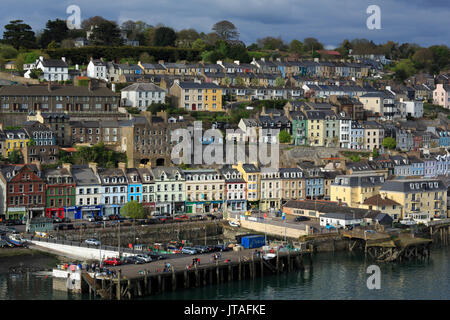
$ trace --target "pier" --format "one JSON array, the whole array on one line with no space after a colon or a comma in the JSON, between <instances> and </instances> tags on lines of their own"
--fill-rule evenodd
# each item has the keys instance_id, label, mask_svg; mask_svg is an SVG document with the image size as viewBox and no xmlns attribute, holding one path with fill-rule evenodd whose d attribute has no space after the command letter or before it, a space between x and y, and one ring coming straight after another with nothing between
<instances>
[{"instance_id":1,"label":"pier","mask_svg":"<svg viewBox=\"0 0 450 320\"><path fill-rule=\"evenodd\" d=\"M431 252L431 245L433 241L430 239L414 237L414 235L410 233L389 234L384 232L368 233L367 230L362 230L350 231L346 230L341 232L342 237L349 239L348 249L353 252L356 248L363 249L366 255L367 256L379 262L399 262L407 260L420 259L429 259Z\"/></svg>"},{"instance_id":2,"label":"pier","mask_svg":"<svg viewBox=\"0 0 450 320\"><path fill-rule=\"evenodd\" d=\"M93 297L99 296L104 299L129 300L138 297L142 297L165 292L217 284L234 281L240 281L246 279L253 279L270 275L297 270L308 271L312 269L312 261L309 251L275 251L275 257L269 260L256 256L254 248L246 250L222 252L221 261L211 261L211 254L205 254L161 260L139 265L121 265L109 268L116 271L117 278L103 277L93 278L85 272L82 273L82 292L88 293ZM200 264L185 268L192 264L192 258L200 258ZM164 267L169 262L170 270L163 273Z\"/></svg>"}]
</instances>

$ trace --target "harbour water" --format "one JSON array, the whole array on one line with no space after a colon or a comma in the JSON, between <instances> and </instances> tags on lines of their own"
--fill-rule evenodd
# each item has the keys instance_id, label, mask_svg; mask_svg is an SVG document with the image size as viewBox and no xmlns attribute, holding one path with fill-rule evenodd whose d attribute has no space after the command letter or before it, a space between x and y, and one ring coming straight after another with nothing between
<instances>
[{"instance_id":1,"label":"harbour water","mask_svg":"<svg viewBox=\"0 0 450 320\"><path fill-rule=\"evenodd\" d=\"M397 264L379 264L381 271L381 289L368 290L367 285L367 280L370 275L365 271L373 262L367 261L359 254L344 252L318 254L314 256L313 269L309 272L299 272L269 276L260 279L228 283L166 293L145 298L150 300L193 299L223 300L228 299L272 300L351 299L450 299L450 248L434 249L430 261L420 261ZM89 299L89 297L52 290L52 278L41 275L22 275L0 274L0 300L18 299L25 300L29 299L56 300Z\"/></svg>"}]
</instances>

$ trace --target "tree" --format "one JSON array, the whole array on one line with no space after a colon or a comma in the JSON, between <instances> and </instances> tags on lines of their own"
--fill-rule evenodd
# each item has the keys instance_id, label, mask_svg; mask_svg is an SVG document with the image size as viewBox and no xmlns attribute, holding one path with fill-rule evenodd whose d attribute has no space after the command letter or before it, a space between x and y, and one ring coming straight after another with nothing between
<instances>
[{"instance_id":1,"label":"tree","mask_svg":"<svg viewBox=\"0 0 450 320\"><path fill-rule=\"evenodd\" d=\"M235 85L239 87L243 87L245 86L245 82L243 78L238 76L235 79Z\"/></svg>"},{"instance_id":2,"label":"tree","mask_svg":"<svg viewBox=\"0 0 450 320\"><path fill-rule=\"evenodd\" d=\"M285 84L285 80L281 77L277 77L275 80L275 86L278 87L283 87Z\"/></svg>"},{"instance_id":3,"label":"tree","mask_svg":"<svg viewBox=\"0 0 450 320\"><path fill-rule=\"evenodd\" d=\"M230 86L231 82L231 79L227 76L225 76L222 81L223 85L228 86L226 87Z\"/></svg>"},{"instance_id":4,"label":"tree","mask_svg":"<svg viewBox=\"0 0 450 320\"><path fill-rule=\"evenodd\" d=\"M322 44L315 38L305 38L303 42L303 45L306 51L310 52L313 50L322 50L323 48L323 44Z\"/></svg>"},{"instance_id":5,"label":"tree","mask_svg":"<svg viewBox=\"0 0 450 320\"><path fill-rule=\"evenodd\" d=\"M141 61L143 63L155 63L155 59L154 57L149 55L147 52L143 52L139 57L139 61Z\"/></svg>"},{"instance_id":6,"label":"tree","mask_svg":"<svg viewBox=\"0 0 450 320\"><path fill-rule=\"evenodd\" d=\"M257 39L258 47L265 50L285 50L286 46L281 38L281 37L276 38L272 37L269 36L261 39Z\"/></svg>"},{"instance_id":7,"label":"tree","mask_svg":"<svg viewBox=\"0 0 450 320\"><path fill-rule=\"evenodd\" d=\"M396 148L396 139L391 137L387 137L383 139L382 143L383 147L388 149L391 150L392 150Z\"/></svg>"},{"instance_id":8,"label":"tree","mask_svg":"<svg viewBox=\"0 0 450 320\"><path fill-rule=\"evenodd\" d=\"M72 39L65 39L61 41L61 48L75 48L75 41Z\"/></svg>"},{"instance_id":9,"label":"tree","mask_svg":"<svg viewBox=\"0 0 450 320\"><path fill-rule=\"evenodd\" d=\"M289 47L289 51L290 53L301 54L303 53L303 45L299 40L295 39L294 39L290 42Z\"/></svg>"},{"instance_id":10,"label":"tree","mask_svg":"<svg viewBox=\"0 0 450 320\"><path fill-rule=\"evenodd\" d=\"M176 33L176 43L178 47L182 47L191 48L195 40L196 41L200 37L199 33L194 29L190 28L192 29L184 29Z\"/></svg>"},{"instance_id":11,"label":"tree","mask_svg":"<svg viewBox=\"0 0 450 320\"><path fill-rule=\"evenodd\" d=\"M229 21L225 20L222 20L213 25L212 29L219 39L226 40L238 40L239 38L239 33L237 29L233 23Z\"/></svg>"},{"instance_id":12,"label":"tree","mask_svg":"<svg viewBox=\"0 0 450 320\"><path fill-rule=\"evenodd\" d=\"M291 138L292 138L290 134L285 130L281 130L283 131L280 131L279 136L279 142L282 143L289 143L291 142Z\"/></svg>"},{"instance_id":13,"label":"tree","mask_svg":"<svg viewBox=\"0 0 450 320\"><path fill-rule=\"evenodd\" d=\"M104 18L100 16L95 16L86 19L82 21L81 26L81 28L85 31L90 31L92 26L93 27L94 27L108 21Z\"/></svg>"},{"instance_id":14,"label":"tree","mask_svg":"<svg viewBox=\"0 0 450 320\"><path fill-rule=\"evenodd\" d=\"M61 43L64 39L68 38L69 29L67 27L67 23L63 20L57 19L53 21L49 19L46 24L46 29L44 29L42 34L40 38L40 44L42 48L46 48L53 40L57 43Z\"/></svg>"},{"instance_id":15,"label":"tree","mask_svg":"<svg viewBox=\"0 0 450 320\"><path fill-rule=\"evenodd\" d=\"M105 45L119 46L123 44L123 40L121 37L120 31L116 23L111 21L105 21L98 24L92 29L92 33L90 36L89 40L91 40L93 44L98 46Z\"/></svg>"},{"instance_id":16,"label":"tree","mask_svg":"<svg viewBox=\"0 0 450 320\"><path fill-rule=\"evenodd\" d=\"M41 69L34 69L30 71L30 78L34 79L38 79L42 76L43 72Z\"/></svg>"},{"instance_id":17,"label":"tree","mask_svg":"<svg viewBox=\"0 0 450 320\"><path fill-rule=\"evenodd\" d=\"M22 47L27 49L36 47L36 41L35 34L32 30L31 26L27 24L23 23L23 20L13 20L8 24L4 26L5 30L3 34L3 39L4 43L12 45L14 48L18 49Z\"/></svg>"},{"instance_id":18,"label":"tree","mask_svg":"<svg viewBox=\"0 0 450 320\"><path fill-rule=\"evenodd\" d=\"M395 65L394 69L395 73L395 78L400 81L403 81L417 72L412 61L408 59L403 59Z\"/></svg>"},{"instance_id":19,"label":"tree","mask_svg":"<svg viewBox=\"0 0 450 320\"><path fill-rule=\"evenodd\" d=\"M206 45L206 43L200 38L196 39L192 44L192 49L194 49L202 51L205 49Z\"/></svg>"},{"instance_id":20,"label":"tree","mask_svg":"<svg viewBox=\"0 0 450 320\"><path fill-rule=\"evenodd\" d=\"M1 56L5 59L12 59L16 58L18 54L18 50L16 50L13 46L5 44L0 44L0 56Z\"/></svg>"},{"instance_id":21,"label":"tree","mask_svg":"<svg viewBox=\"0 0 450 320\"><path fill-rule=\"evenodd\" d=\"M7 158L8 162L13 164L17 164L21 162L22 156L21 152L18 150L12 150L14 151L10 152Z\"/></svg>"},{"instance_id":22,"label":"tree","mask_svg":"<svg viewBox=\"0 0 450 320\"><path fill-rule=\"evenodd\" d=\"M154 39L154 45L157 46L173 46L175 45L176 35L175 31L171 28L167 27L161 27L156 29Z\"/></svg>"},{"instance_id":23,"label":"tree","mask_svg":"<svg viewBox=\"0 0 450 320\"><path fill-rule=\"evenodd\" d=\"M123 206L121 207L120 212L122 216L128 217L134 219L141 219L145 218L145 212L142 204L134 200L128 202Z\"/></svg>"}]
</instances>

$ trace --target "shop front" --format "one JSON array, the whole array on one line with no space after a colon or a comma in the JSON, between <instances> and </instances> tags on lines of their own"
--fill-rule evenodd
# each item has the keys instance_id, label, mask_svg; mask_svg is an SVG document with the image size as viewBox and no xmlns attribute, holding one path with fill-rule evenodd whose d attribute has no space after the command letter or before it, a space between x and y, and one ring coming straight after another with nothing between
<instances>
[{"instance_id":1,"label":"shop front","mask_svg":"<svg viewBox=\"0 0 450 320\"><path fill-rule=\"evenodd\" d=\"M94 206L79 206L77 207L77 211L74 218L77 219L85 219L87 216L100 217L102 216L103 205L96 205Z\"/></svg>"},{"instance_id":2,"label":"shop front","mask_svg":"<svg viewBox=\"0 0 450 320\"><path fill-rule=\"evenodd\" d=\"M77 207L75 206L72 206L68 207L64 207L64 217L68 218L72 220L75 219L76 213L77 215Z\"/></svg>"},{"instance_id":3,"label":"shop front","mask_svg":"<svg viewBox=\"0 0 450 320\"><path fill-rule=\"evenodd\" d=\"M64 208L46 208L45 211L45 217L47 217L53 219L58 218L63 219L64 217Z\"/></svg>"},{"instance_id":4,"label":"shop front","mask_svg":"<svg viewBox=\"0 0 450 320\"><path fill-rule=\"evenodd\" d=\"M222 211L223 201L201 201L191 202L187 201L186 204L186 213L194 213L198 214L205 213L211 213L218 212Z\"/></svg>"},{"instance_id":5,"label":"shop front","mask_svg":"<svg viewBox=\"0 0 450 320\"><path fill-rule=\"evenodd\" d=\"M154 202L145 202L143 203L142 203L144 210L144 211L147 216L151 216L156 210L156 203Z\"/></svg>"},{"instance_id":6,"label":"shop front","mask_svg":"<svg viewBox=\"0 0 450 320\"><path fill-rule=\"evenodd\" d=\"M26 208L24 207L11 207L13 208L8 208L5 215L5 219L8 220L20 220L23 222L25 221L26 215Z\"/></svg>"},{"instance_id":7,"label":"shop front","mask_svg":"<svg viewBox=\"0 0 450 320\"><path fill-rule=\"evenodd\" d=\"M122 206L123 205L115 204L111 204L109 205L104 205L103 208L103 216L120 215L120 210Z\"/></svg>"},{"instance_id":8,"label":"shop front","mask_svg":"<svg viewBox=\"0 0 450 320\"><path fill-rule=\"evenodd\" d=\"M26 210L28 210L28 219L30 219L40 217L44 217L45 215L45 208L43 207L30 207Z\"/></svg>"}]
</instances>

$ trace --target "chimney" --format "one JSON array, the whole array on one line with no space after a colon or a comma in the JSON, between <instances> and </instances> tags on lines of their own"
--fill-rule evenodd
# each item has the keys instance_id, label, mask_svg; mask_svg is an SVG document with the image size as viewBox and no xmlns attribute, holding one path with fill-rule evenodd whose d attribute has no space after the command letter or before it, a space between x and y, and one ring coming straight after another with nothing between
<instances>
[{"instance_id":1,"label":"chimney","mask_svg":"<svg viewBox=\"0 0 450 320\"><path fill-rule=\"evenodd\" d=\"M116 86L114 83L110 86L112 86L112 91L115 92L116 92Z\"/></svg>"},{"instance_id":2,"label":"chimney","mask_svg":"<svg viewBox=\"0 0 450 320\"><path fill-rule=\"evenodd\" d=\"M79 65L77 64L76 63L75 68L78 72L79 68Z\"/></svg>"},{"instance_id":3,"label":"chimney","mask_svg":"<svg viewBox=\"0 0 450 320\"><path fill-rule=\"evenodd\" d=\"M61 57L62 61L66 62L66 58L65 57Z\"/></svg>"},{"instance_id":4,"label":"chimney","mask_svg":"<svg viewBox=\"0 0 450 320\"><path fill-rule=\"evenodd\" d=\"M159 59L158 64L162 64L160 65L164 64L164 60L160 60Z\"/></svg>"},{"instance_id":5,"label":"chimney","mask_svg":"<svg viewBox=\"0 0 450 320\"><path fill-rule=\"evenodd\" d=\"M262 56L260 60L264 62L265 62L265 58L263 57Z\"/></svg>"},{"instance_id":6,"label":"chimney","mask_svg":"<svg viewBox=\"0 0 450 320\"><path fill-rule=\"evenodd\" d=\"M126 170L127 166L125 162L119 162L118 165L118 169L122 170L124 173L125 174L126 174Z\"/></svg>"},{"instance_id":7,"label":"chimney","mask_svg":"<svg viewBox=\"0 0 450 320\"><path fill-rule=\"evenodd\" d=\"M42 61L44 60L43 56L39 56L39 60Z\"/></svg>"},{"instance_id":8,"label":"chimney","mask_svg":"<svg viewBox=\"0 0 450 320\"><path fill-rule=\"evenodd\" d=\"M33 163L36 167L38 172L41 172L42 170L41 162L38 160L34 160L33 162L32 160L32 165Z\"/></svg>"},{"instance_id":9,"label":"chimney","mask_svg":"<svg viewBox=\"0 0 450 320\"><path fill-rule=\"evenodd\" d=\"M72 164L70 163L63 163L62 166L62 168L66 169L66 171L67 169L69 173L72 174Z\"/></svg>"},{"instance_id":10,"label":"chimney","mask_svg":"<svg viewBox=\"0 0 450 320\"><path fill-rule=\"evenodd\" d=\"M89 169L90 167L96 176L98 173L98 168L97 163L93 162L89 162L88 167L89 165Z\"/></svg>"},{"instance_id":11,"label":"chimney","mask_svg":"<svg viewBox=\"0 0 450 320\"><path fill-rule=\"evenodd\" d=\"M234 63L238 65L240 65L240 61L239 60L235 60Z\"/></svg>"}]
</instances>

